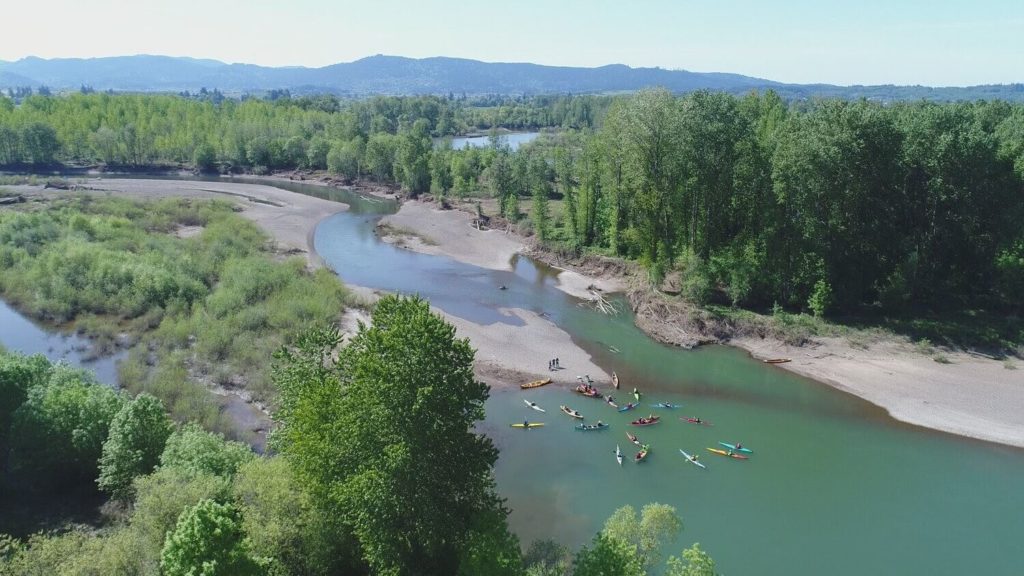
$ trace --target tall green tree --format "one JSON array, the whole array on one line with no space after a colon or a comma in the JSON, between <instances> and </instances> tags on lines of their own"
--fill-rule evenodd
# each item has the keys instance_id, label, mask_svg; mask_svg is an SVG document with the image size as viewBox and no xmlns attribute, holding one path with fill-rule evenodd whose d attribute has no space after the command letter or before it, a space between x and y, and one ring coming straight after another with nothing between
<instances>
[{"instance_id":1,"label":"tall green tree","mask_svg":"<svg viewBox=\"0 0 1024 576\"><path fill-rule=\"evenodd\" d=\"M123 405L111 423L109 434L103 445L99 466L100 473L97 482L100 488L116 498L126 499L132 495L132 481L138 476L150 473L158 464L173 427L162 402L153 396L143 393Z\"/></svg>"},{"instance_id":2,"label":"tall green tree","mask_svg":"<svg viewBox=\"0 0 1024 576\"><path fill-rule=\"evenodd\" d=\"M644 506L639 515L631 505L617 509L606 522L602 532L606 536L628 544L635 549L637 557L646 569L650 569L659 564L661 560L661 549L676 538L682 529L682 524L674 507L663 504L652 503Z\"/></svg>"},{"instance_id":3,"label":"tall green tree","mask_svg":"<svg viewBox=\"0 0 1024 576\"><path fill-rule=\"evenodd\" d=\"M347 525L358 540L365 560L378 574L454 574L460 571L460 551L484 531L479 523L503 525L506 512L494 490L492 467L498 454L490 440L472 429L482 419L489 388L473 377L473 351L467 340L455 338L454 328L432 312L422 299L388 296L376 303L371 326L361 326L355 337L332 359L340 340L335 329L317 329L299 338L296 348L278 352L274 378L281 392L281 406L276 416L281 425L274 438L276 446L293 465L305 485Z\"/></svg>"}]
</instances>

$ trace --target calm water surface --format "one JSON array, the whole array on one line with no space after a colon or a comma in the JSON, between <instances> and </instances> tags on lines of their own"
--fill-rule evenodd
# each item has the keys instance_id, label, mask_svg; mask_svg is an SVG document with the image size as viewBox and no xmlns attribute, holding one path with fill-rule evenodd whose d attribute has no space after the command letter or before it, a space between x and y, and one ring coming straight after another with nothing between
<instances>
[{"instance_id":1,"label":"calm water surface","mask_svg":"<svg viewBox=\"0 0 1024 576\"><path fill-rule=\"evenodd\" d=\"M515 133L500 134L499 138L501 142L508 145L512 150L516 150L520 145L525 144L533 140L539 136L540 132L519 132ZM475 148L484 148L490 146L490 138L487 134L480 136L455 137L451 139L453 149L460 150L468 146Z\"/></svg>"}]
</instances>

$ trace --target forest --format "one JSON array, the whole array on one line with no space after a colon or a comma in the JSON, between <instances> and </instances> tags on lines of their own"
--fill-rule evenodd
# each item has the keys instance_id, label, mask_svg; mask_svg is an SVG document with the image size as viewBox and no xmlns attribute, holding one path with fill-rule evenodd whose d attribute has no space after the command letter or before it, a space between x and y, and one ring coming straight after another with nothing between
<instances>
[{"instance_id":1,"label":"forest","mask_svg":"<svg viewBox=\"0 0 1024 576\"><path fill-rule=\"evenodd\" d=\"M688 299L764 310L779 308L828 315L892 314L983 309L998 314L1019 314L1024 282L1024 106L998 101L884 104L841 100L785 101L771 91L740 96L704 91L678 97L660 89L630 95L463 99L427 96L341 100L329 96L211 101L206 95L173 96L86 94L0 99L0 165L24 169L58 164L121 167L184 165L203 171L328 170L346 180L371 179L401 187L412 195L498 198L501 214L552 247L631 258L642 262L656 286L666 278L681 277L679 289ZM549 129L535 142L515 150L500 146L452 150L441 137L495 129Z\"/></svg>"}]
</instances>

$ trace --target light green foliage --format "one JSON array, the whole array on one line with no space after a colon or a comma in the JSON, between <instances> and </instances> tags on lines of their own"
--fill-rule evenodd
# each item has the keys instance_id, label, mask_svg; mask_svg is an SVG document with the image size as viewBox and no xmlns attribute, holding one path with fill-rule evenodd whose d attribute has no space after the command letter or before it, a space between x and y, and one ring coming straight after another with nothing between
<instances>
[{"instance_id":1,"label":"light green foliage","mask_svg":"<svg viewBox=\"0 0 1024 576\"><path fill-rule=\"evenodd\" d=\"M42 484L73 485L95 480L98 472L98 461L112 421L124 402L120 396L108 387L98 384L92 374L64 366L57 366L52 370L46 383L31 388L24 403L14 412L10 438L10 464L13 471Z\"/></svg>"},{"instance_id":2,"label":"light green foliage","mask_svg":"<svg viewBox=\"0 0 1024 576\"><path fill-rule=\"evenodd\" d=\"M815 285L814 289L808 301L808 307L816 317L820 317L824 316L832 304L833 295L831 287L827 281L819 280Z\"/></svg>"},{"instance_id":3,"label":"light green foliage","mask_svg":"<svg viewBox=\"0 0 1024 576\"><path fill-rule=\"evenodd\" d=\"M111 423L109 435L104 444L99 464L100 474L97 483L101 489L117 498L127 498L131 496L131 489L134 478L152 471L159 462L173 427L162 402L149 394L142 394L124 404Z\"/></svg>"},{"instance_id":4,"label":"light green foliage","mask_svg":"<svg viewBox=\"0 0 1024 576\"><path fill-rule=\"evenodd\" d=\"M198 425L189 423L169 436L166 442L166 446L160 458L161 468L173 468L188 476L195 476L207 474L224 477L231 477L241 465L253 459L255 455L246 444L225 440L222 435L203 430Z\"/></svg>"},{"instance_id":5,"label":"light green foliage","mask_svg":"<svg viewBox=\"0 0 1024 576\"><path fill-rule=\"evenodd\" d=\"M338 531L313 503L310 496L299 484L286 460L280 457L254 459L241 466L235 477L232 490L234 500L242 513L244 531L248 535L252 548L268 558L268 571L272 574L327 574L352 554L343 548L348 542L338 536Z\"/></svg>"},{"instance_id":6,"label":"light green foliage","mask_svg":"<svg viewBox=\"0 0 1024 576\"><path fill-rule=\"evenodd\" d=\"M250 555L238 512L234 507L206 499L186 510L181 516L173 532L169 533L161 554L161 573L165 576L244 576L263 573L259 565Z\"/></svg>"},{"instance_id":7,"label":"light green foliage","mask_svg":"<svg viewBox=\"0 0 1024 576\"><path fill-rule=\"evenodd\" d=\"M281 424L273 440L319 503L340 516L358 540L365 560L378 575L420 572L455 574L459 569L460 551L479 534L501 534L482 529L480 521L504 524L504 512L494 491L491 469L498 453L488 438L472 432L474 424L483 418L488 386L475 380L472 366L474 353L467 341L454 338L454 328L432 313L426 301L388 296L377 302L370 327L364 326L333 362L332 355L340 340L335 329L309 331L296 342L296 348L282 350L277 356L274 379L281 391L281 406L276 415ZM397 530L406 537L394 538Z\"/></svg>"},{"instance_id":8,"label":"light green foliage","mask_svg":"<svg viewBox=\"0 0 1024 576\"><path fill-rule=\"evenodd\" d=\"M141 543L143 551L140 558L141 563L150 567L149 572L155 571L167 532L173 528L184 510L205 499L227 502L230 495L230 479L206 474L190 475L176 468L161 468L152 474L138 478L135 483L136 500L129 526Z\"/></svg>"},{"instance_id":9,"label":"light green foliage","mask_svg":"<svg viewBox=\"0 0 1024 576\"><path fill-rule=\"evenodd\" d=\"M648 569L660 563L662 548L677 537L683 526L673 506L663 504L652 503L644 506L639 515L631 505L617 509L606 522L602 532L607 537L626 543L635 549L638 558L644 567Z\"/></svg>"},{"instance_id":10,"label":"light green foliage","mask_svg":"<svg viewBox=\"0 0 1024 576\"><path fill-rule=\"evenodd\" d=\"M621 540L598 533L593 540L590 546L585 546L576 554L573 564L573 576L645 576L643 565L634 547Z\"/></svg>"},{"instance_id":11,"label":"light green foliage","mask_svg":"<svg viewBox=\"0 0 1024 576\"><path fill-rule=\"evenodd\" d=\"M666 576L716 576L715 567L715 563L711 557L696 543L691 547L682 551L682 559L678 558L674 556L669 558L667 565Z\"/></svg>"},{"instance_id":12,"label":"light green foliage","mask_svg":"<svg viewBox=\"0 0 1024 576\"><path fill-rule=\"evenodd\" d=\"M173 199L150 202L82 197L50 203L43 211L28 213L0 212L0 293L33 315L60 321L76 320L76 326L110 344L122 331L135 335L149 331L147 346L139 348L126 364L125 386L134 392L147 391L162 399L177 420L198 420L208 427L227 430L207 392L193 381L195 374L212 376L218 383L244 385L259 398L270 398L273 392L269 378L269 355L309 323L337 321L349 295L335 275L324 268L311 273L300 258L276 262L265 236L254 223L233 213L230 203ZM168 234L181 226L202 226L202 233L184 240Z\"/></svg>"}]
</instances>

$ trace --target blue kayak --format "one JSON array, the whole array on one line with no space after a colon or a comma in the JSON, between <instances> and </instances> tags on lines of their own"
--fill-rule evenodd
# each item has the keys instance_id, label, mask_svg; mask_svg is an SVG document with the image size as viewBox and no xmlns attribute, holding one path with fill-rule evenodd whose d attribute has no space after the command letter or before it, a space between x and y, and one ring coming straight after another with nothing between
<instances>
[{"instance_id":1,"label":"blue kayak","mask_svg":"<svg viewBox=\"0 0 1024 576\"><path fill-rule=\"evenodd\" d=\"M637 407L637 403L630 403L626 405L619 408L618 409L619 412L624 412L632 409L636 407Z\"/></svg>"},{"instance_id":2,"label":"blue kayak","mask_svg":"<svg viewBox=\"0 0 1024 576\"><path fill-rule=\"evenodd\" d=\"M651 404L651 406L656 408L677 409L683 406L680 404L675 404L664 402L660 402L655 404Z\"/></svg>"},{"instance_id":3,"label":"blue kayak","mask_svg":"<svg viewBox=\"0 0 1024 576\"><path fill-rule=\"evenodd\" d=\"M737 447L736 445L720 441L719 444L731 450L740 452L749 453L754 453L751 449L744 447Z\"/></svg>"},{"instance_id":4,"label":"blue kayak","mask_svg":"<svg viewBox=\"0 0 1024 576\"><path fill-rule=\"evenodd\" d=\"M575 426L576 430L584 431L601 430L609 428L610 426L609 424L601 423L595 424L579 424Z\"/></svg>"}]
</instances>

